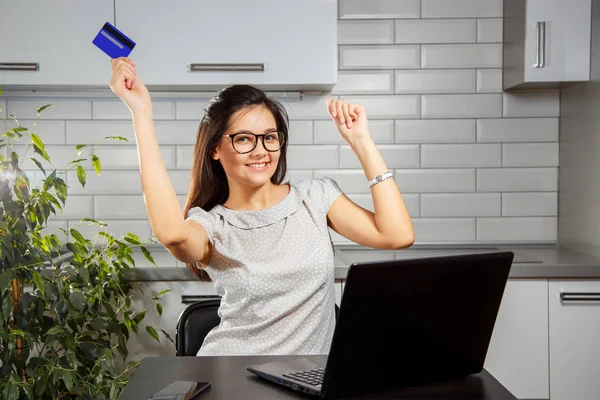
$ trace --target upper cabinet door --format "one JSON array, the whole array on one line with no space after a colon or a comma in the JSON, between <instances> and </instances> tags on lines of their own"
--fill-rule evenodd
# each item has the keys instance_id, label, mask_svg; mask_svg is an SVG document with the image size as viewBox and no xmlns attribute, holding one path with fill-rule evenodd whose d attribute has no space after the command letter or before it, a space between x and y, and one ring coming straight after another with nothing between
<instances>
[{"instance_id":1,"label":"upper cabinet door","mask_svg":"<svg viewBox=\"0 0 600 400\"><path fill-rule=\"evenodd\" d=\"M504 90L558 89L566 83L590 80L591 0L504 0Z\"/></svg>"},{"instance_id":2,"label":"upper cabinet door","mask_svg":"<svg viewBox=\"0 0 600 400\"><path fill-rule=\"evenodd\" d=\"M114 16L113 0L82 1L78 0L44 1L22 0L17 1L2 0L0 6L0 36L2 43L0 53L0 86L5 88L15 85L37 88L41 85L50 87L83 85L84 86L96 85L108 87L111 71L108 56L93 45L92 41L106 21L112 23Z\"/></svg>"},{"instance_id":3,"label":"upper cabinet door","mask_svg":"<svg viewBox=\"0 0 600 400\"><path fill-rule=\"evenodd\" d=\"M179 89L218 88L229 84L248 83L274 89L330 89L337 81L337 11L336 0L305 0L301 1L257 0L253 1L231 0L208 1L203 0L116 0L116 26L138 44L129 57L136 61L137 73L150 88L158 89L175 87Z\"/></svg>"},{"instance_id":4,"label":"upper cabinet door","mask_svg":"<svg viewBox=\"0 0 600 400\"><path fill-rule=\"evenodd\" d=\"M527 0L527 27L526 50L526 80L533 81L553 81L560 82L589 80L590 65L591 17L591 0Z\"/></svg>"}]
</instances>

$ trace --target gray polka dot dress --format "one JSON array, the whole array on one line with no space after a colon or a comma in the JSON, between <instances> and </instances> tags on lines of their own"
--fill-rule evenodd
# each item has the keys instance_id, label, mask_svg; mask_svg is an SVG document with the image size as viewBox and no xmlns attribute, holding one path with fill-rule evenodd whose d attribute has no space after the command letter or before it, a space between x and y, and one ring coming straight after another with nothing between
<instances>
[{"instance_id":1,"label":"gray polka dot dress","mask_svg":"<svg viewBox=\"0 0 600 400\"><path fill-rule=\"evenodd\" d=\"M334 257L326 216L332 203L342 192L337 183L329 177L290 182L290 191L284 200L274 206L258 211L236 211L218 205L208 212L198 207L189 210L187 218L197 220L206 230L213 247L212 258L206 270L213 281L217 294L223 297L219 311L222 323L209 332L199 352L198 356L223 355L260 355L328 354L335 324Z\"/></svg>"}]
</instances>

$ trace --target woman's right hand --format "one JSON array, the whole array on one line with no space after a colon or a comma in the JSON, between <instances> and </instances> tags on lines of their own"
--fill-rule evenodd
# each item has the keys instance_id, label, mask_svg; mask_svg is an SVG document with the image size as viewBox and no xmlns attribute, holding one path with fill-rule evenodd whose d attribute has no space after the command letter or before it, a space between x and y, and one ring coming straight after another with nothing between
<instances>
[{"instance_id":1,"label":"woman's right hand","mask_svg":"<svg viewBox=\"0 0 600 400\"><path fill-rule=\"evenodd\" d=\"M140 78L136 75L135 66L135 62L126 57L111 59L112 76L109 85L112 90L128 107L132 113L148 111L152 108L150 95L146 87Z\"/></svg>"}]
</instances>

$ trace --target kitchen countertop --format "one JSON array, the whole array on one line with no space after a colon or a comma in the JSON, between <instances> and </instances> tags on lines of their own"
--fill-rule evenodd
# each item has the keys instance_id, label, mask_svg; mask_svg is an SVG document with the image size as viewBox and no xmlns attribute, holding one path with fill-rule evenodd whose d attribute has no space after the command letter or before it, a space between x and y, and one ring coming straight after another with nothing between
<instances>
[{"instance_id":1,"label":"kitchen countertop","mask_svg":"<svg viewBox=\"0 0 600 400\"><path fill-rule=\"evenodd\" d=\"M409 249L399 250L385 250L373 249L351 244L340 244L334 245L335 255L335 279L345 279L349 265L354 262L428 257L459 254L468 254L501 251L513 251L515 255L509 278L513 279L526 278L564 278L568 279L593 278L600 278L600 258L588 254L550 245L487 245L446 244L442 245L416 244ZM185 281L197 279L183 264L176 260L163 248L156 247L150 250L158 266L151 265L143 256L135 257L136 261L135 276L132 280L139 281Z\"/></svg>"}]
</instances>

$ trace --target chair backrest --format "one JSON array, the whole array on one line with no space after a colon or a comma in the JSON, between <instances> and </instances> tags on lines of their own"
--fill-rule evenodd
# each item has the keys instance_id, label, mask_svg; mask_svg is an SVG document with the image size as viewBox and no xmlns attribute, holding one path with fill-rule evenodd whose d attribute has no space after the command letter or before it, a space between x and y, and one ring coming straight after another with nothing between
<instances>
[{"instance_id":1,"label":"chair backrest","mask_svg":"<svg viewBox=\"0 0 600 400\"><path fill-rule=\"evenodd\" d=\"M216 298L199 301L191 304L182 312L178 320L176 331L176 356L196 356L206 336L210 330L219 325L220 321L218 314L218 310L221 300L220 298Z\"/></svg>"},{"instance_id":2,"label":"chair backrest","mask_svg":"<svg viewBox=\"0 0 600 400\"><path fill-rule=\"evenodd\" d=\"M178 320L176 330L176 356L196 356L207 334L215 327L219 325L220 321L218 314L218 310L221 300L219 297L218 297L195 302L189 305L181 314ZM336 303L335 308L336 319L340 309Z\"/></svg>"}]
</instances>

